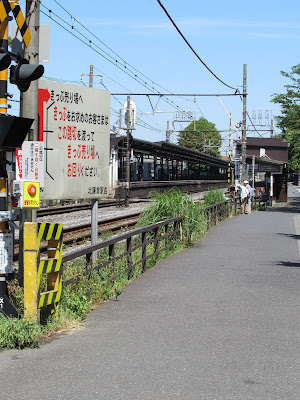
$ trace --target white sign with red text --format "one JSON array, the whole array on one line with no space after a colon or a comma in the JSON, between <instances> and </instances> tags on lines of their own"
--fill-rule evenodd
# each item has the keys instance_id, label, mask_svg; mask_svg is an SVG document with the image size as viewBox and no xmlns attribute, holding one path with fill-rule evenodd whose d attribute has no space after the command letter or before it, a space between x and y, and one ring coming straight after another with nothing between
<instances>
[{"instance_id":1,"label":"white sign with red text","mask_svg":"<svg viewBox=\"0 0 300 400\"><path fill-rule=\"evenodd\" d=\"M39 140L44 140L45 158L45 183L41 195L41 199L60 199L101 198L108 197L109 173L110 129L110 91L40 80L39 85Z\"/></svg>"},{"instance_id":2,"label":"white sign with red text","mask_svg":"<svg viewBox=\"0 0 300 400\"><path fill-rule=\"evenodd\" d=\"M44 186L44 143L39 141L24 141L22 145L22 149L21 156L22 160L21 179L31 181L40 181L40 187L43 188Z\"/></svg>"},{"instance_id":3,"label":"white sign with red text","mask_svg":"<svg viewBox=\"0 0 300 400\"><path fill-rule=\"evenodd\" d=\"M22 179L22 149L16 149L16 179L18 180Z\"/></svg>"}]
</instances>

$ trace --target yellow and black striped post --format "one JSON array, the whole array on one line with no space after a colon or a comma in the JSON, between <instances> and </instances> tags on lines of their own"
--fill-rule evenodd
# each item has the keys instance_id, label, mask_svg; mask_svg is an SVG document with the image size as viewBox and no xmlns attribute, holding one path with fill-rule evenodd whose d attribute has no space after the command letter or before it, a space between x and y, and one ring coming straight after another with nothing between
<instances>
[{"instance_id":1,"label":"yellow and black striped post","mask_svg":"<svg viewBox=\"0 0 300 400\"><path fill-rule=\"evenodd\" d=\"M6 69L2 71L0 71L0 113L7 113L7 86L8 70ZM6 17L2 23L1 21L0 28L0 47L4 49L4 53L8 51L8 20Z\"/></svg>"},{"instance_id":2,"label":"yellow and black striped post","mask_svg":"<svg viewBox=\"0 0 300 400\"><path fill-rule=\"evenodd\" d=\"M0 113L7 113L7 69L0 72ZM0 211L7 211L7 182L6 175L5 171L1 171L3 176L0 176ZM8 21L6 15L4 21L0 25L0 47L7 51L8 49ZM6 274L0 274L0 298L4 299L7 294ZM3 233L7 231L7 222L0 222L0 232ZM1 151L0 157L5 160L5 155ZM4 308L6 307L5 303L3 307Z\"/></svg>"},{"instance_id":3,"label":"yellow and black striped post","mask_svg":"<svg viewBox=\"0 0 300 400\"><path fill-rule=\"evenodd\" d=\"M37 249L38 247L38 264L37 281L38 301L37 306L40 308L58 303L60 299L62 288L62 271L61 267L62 263L63 235L63 224L59 224L39 223ZM48 249L47 258L41 258L40 252L40 248L42 240L48 241ZM45 284L42 279L42 274L46 274L47 278L46 291L43 291Z\"/></svg>"},{"instance_id":4,"label":"yellow and black striped post","mask_svg":"<svg viewBox=\"0 0 300 400\"><path fill-rule=\"evenodd\" d=\"M32 222L25 222L23 227L24 237L23 255L24 265L24 316L33 320L37 321L38 317L37 310L37 224Z\"/></svg>"},{"instance_id":5,"label":"yellow and black striped post","mask_svg":"<svg viewBox=\"0 0 300 400\"><path fill-rule=\"evenodd\" d=\"M7 18L11 10L14 16L14 17L19 29L24 41L26 47L28 47L29 43L31 39L31 34L29 29L26 23L26 21L19 5L18 4L18 0L2 0L0 3L0 19L1 25Z\"/></svg>"}]
</instances>

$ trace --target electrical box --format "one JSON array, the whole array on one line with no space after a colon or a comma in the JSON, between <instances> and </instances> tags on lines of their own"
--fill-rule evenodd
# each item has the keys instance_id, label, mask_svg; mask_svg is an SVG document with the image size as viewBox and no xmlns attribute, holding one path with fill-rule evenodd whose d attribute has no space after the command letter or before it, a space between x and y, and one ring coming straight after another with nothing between
<instances>
[{"instance_id":1,"label":"electrical box","mask_svg":"<svg viewBox=\"0 0 300 400\"><path fill-rule=\"evenodd\" d=\"M40 204L40 183L41 182L37 181L13 180L13 191L11 201L12 206L16 208L26 209L39 208Z\"/></svg>"}]
</instances>

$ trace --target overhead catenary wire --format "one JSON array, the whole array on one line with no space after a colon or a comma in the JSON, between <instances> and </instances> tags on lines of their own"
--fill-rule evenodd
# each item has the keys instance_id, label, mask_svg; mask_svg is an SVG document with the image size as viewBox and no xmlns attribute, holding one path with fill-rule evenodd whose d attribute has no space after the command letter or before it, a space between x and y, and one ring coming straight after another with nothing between
<instances>
[{"instance_id":1,"label":"overhead catenary wire","mask_svg":"<svg viewBox=\"0 0 300 400\"><path fill-rule=\"evenodd\" d=\"M175 110L179 111L181 108L168 98L168 96L178 96L182 97L191 96L196 96L193 94L177 94L175 95L167 89L156 83L141 72L128 63L95 35L62 6L58 1L54 0L56 4L60 6L71 18L71 24L62 19L51 10L43 5L44 9L46 9L49 14L41 11L45 16L52 19L57 24L65 30L90 48L109 62L113 64L123 72L150 91L152 93L144 93L143 95L151 96L154 95L162 97L164 101L172 106ZM117 57L114 57L110 54L95 44L94 41L89 38L76 28L76 23L84 29L111 52ZM156 130L163 135L165 134L165 128L158 129L151 127L143 121L140 123L147 129ZM202 94L202 96L228 96L237 95L237 92L233 94ZM165 90L165 93L161 93L154 87L159 87ZM61 23L53 18L54 16L68 26L69 29ZM152 82L146 82L140 77L142 76ZM223 83L232 89L232 87ZM115 95L124 95L119 93ZM132 71L136 71L136 74ZM135 96L135 93L131 94ZM114 81L118 84L120 83Z\"/></svg>"},{"instance_id":2,"label":"overhead catenary wire","mask_svg":"<svg viewBox=\"0 0 300 400\"><path fill-rule=\"evenodd\" d=\"M81 26L101 43L115 55L124 63L124 67L115 56L113 57L98 46L91 40L81 33L74 25L69 23L55 13L44 5L41 3L42 7L48 11L48 14L41 10L41 14L42 13L68 32L92 49L109 62L143 86L149 90L153 93L158 92L159 94L159 91L153 87L153 85L158 86L169 92L167 96L172 96L172 92L162 87L133 67L116 53L95 35L82 24L74 17L62 6L56 1L55 1L71 18L72 21L77 22ZM163 100L173 107L179 109L179 106L175 104L172 100L165 98ZM54 19L53 15L70 28L73 29L71 31ZM151 84L141 79L138 75L139 74L143 76L151 82ZM87 42L82 39L72 32L75 31L84 38ZM130 68L134 69L138 74L134 73ZM93 48L96 47L97 49Z\"/></svg>"},{"instance_id":3,"label":"overhead catenary wire","mask_svg":"<svg viewBox=\"0 0 300 400\"><path fill-rule=\"evenodd\" d=\"M227 84L216 75L206 64L200 57L193 48L182 33L164 6L161 2L160 0L157 0L159 4L166 14L170 20L177 31L194 54L198 59L211 74L219 81L224 85L229 88L234 89L232 90L237 90L237 88L235 88Z\"/></svg>"}]
</instances>

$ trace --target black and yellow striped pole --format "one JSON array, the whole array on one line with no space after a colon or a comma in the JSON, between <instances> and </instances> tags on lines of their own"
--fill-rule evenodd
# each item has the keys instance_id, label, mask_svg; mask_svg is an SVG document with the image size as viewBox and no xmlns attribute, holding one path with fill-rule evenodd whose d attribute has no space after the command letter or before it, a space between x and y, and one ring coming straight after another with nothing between
<instances>
[{"instance_id":1,"label":"black and yellow striped pole","mask_svg":"<svg viewBox=\"0 0 300 400\"><path fill-rule=\"evenodd\" d=\"M5 155L1 150L0 157L0 162L2 166L0 169L0 211L7 211L7 193L6 186L7 188L6 170L5 159ZM7 69L0 71L0 113L7 113ZM0 48L2 48L4 52L8 50L8 22L7 17L0 25ZM3 311L6 309L7 293L6 274L3 272L0 276L0 297ZM7 231L7 222L0 222L0 233L3 234ZM0 271L4 272L2 267Z\"/></svg>"},{"instance_id":2,"label":"black and yellow striped pole","mask_svg":"<svg viewBox=\"0 0 300 400\"><path fill-rule=\"evenodd\" d=\"M0 29L0 114L7 114L7 83L8 73L7 69L12 59L8 53L8 23L11 17L7 16L4 8L0 6L0 16L1 20ZM6 277L6 269L5 265L2 265L0 277L0 308L7 316L18 317L19 315L17 311L10 301L8 295ZM0 149L0 212L4 212L7 211L7 183L6 160L6 155L4 151ZM8 223L2 221L0 224L0 233L4 236L9 231Z\"/></svg>"},{"instance_id":3,"label":"black and yellow striped pole","mask_svg":"<svg viewBox=\"0 0 300 400\"><path fill-rule=\"evenodd\" d=\"M8 72L7 68L1 71L0 72L0 113L7 113L7 86ZM0 25L0 49L1 47L3 53L1 54L6 54L8 51L8 19L13 19L10 17L6 17L2 23Z\"/></svg>"}]
</instances>

